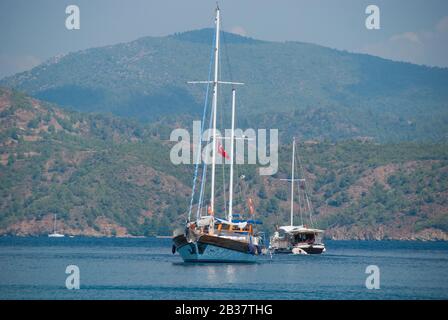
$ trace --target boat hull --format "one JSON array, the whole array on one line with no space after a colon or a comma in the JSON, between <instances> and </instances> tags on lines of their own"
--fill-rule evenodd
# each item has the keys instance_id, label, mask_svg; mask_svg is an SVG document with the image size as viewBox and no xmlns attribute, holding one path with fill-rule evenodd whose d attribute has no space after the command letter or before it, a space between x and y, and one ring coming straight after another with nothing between
<instances>
[{"instance_id":1,"label":"boat hull","mask_svg":"<svg viewBox=\"0 0 448 320\"><path fill-rule=\"evenodd\" d=\"M185 235L180 235L172 239L177 251L185 262L208 263L255 263L257 260L257 248L250 249L248 244L244 242L212 236L206 235L201 236L197 241L188 242Z\"/></svg>"},{"instance_id":2,"label":"boat hull","mask_svg":"<svg viewBox=\"0 0 448 320\"><path fill-rule=\"evenodd\" d=\"M49 234L48 237L53 238L62 238L66 236L62 234L52 233L54 234Z\"/></svg>"},{"instance_id":3,"label":"boat hull","mask_svg":"<svg viewBox=\"0 0 448 320\"><path fill-rule=\"evenodd\" d=\"M312 246L305 247L301 247L299 248L303 250L308 254L321 254L325 251L325 247L323 246L316 246L310 245Z\"/></svg>"},{"instance_id":4,"label":"boat hull","mask_svg":"<svg viewBox=\"0 0 448 320\"><path fill-rule=\"evenodd\" d=\"M321 254L325 251L325 247L322 245L299 245L292 248L273 248L272 251L277 254L292 254L294 248L299 248L303 250L308 254Z\"/></svg>"}]
</instances>

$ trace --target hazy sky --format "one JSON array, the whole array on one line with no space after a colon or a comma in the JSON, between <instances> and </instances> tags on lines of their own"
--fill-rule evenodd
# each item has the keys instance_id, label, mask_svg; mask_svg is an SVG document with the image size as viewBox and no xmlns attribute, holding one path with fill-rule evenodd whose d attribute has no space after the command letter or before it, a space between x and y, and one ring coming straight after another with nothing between
<instances>
[{"instance_id":1,"label":"hazy sky","mask_svg":"<svg viewBox=\"0 0 448 320\"><path fill-rule=\"evenodd\" d=\"M260 39L278 41L302 41L350 51L368 53L392 59L430 65L448 67L448 1L443 0L248 0L220 0L219 4L222 10L223 29ZM215 0L32 0L0 0L0 78L32 67L55 55L88 48L130 41L143 36L161 36L178 32L213 26ZM79 5L81 16L81 29L68 31L65 26L65 7L72 4ZM366 6L374 3L380 8L381 30L367 30L365 26Z\"/></svg>"}]
</instances>

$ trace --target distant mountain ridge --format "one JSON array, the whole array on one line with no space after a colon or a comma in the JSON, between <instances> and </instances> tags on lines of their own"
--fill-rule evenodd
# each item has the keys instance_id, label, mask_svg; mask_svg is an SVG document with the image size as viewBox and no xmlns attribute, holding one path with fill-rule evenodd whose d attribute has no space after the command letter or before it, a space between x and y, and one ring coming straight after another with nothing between
<instances>
[{"instance_id":1,"label":"distant mountain ridge","mask_svg":"<svg viewBox=\"0 0 448 320\"><path fill-rule=\"evenodd\" d=\"M194 30L176 33L169 36L182 41L186 41L198 43L202 43L207 45L211 45L211 40L214 40L215 34L215 30L210 28L203 28L205 29ZM223 40L227 43L261 43L265 41L241 35L228 32L222 32Z\"/></svg>"},{"instance_id":2,"label":"distant mountain ridge","mask_svg":"<svg viewBox=\"0 0 448 320\"><path fill-rule=\"evenodd\" d=\"M350 53L307 43L263 41L223 32L221 49L222 79L246 82L238 94L239 127L278 128L284 142L294 135L301 139L338 140L357 138L368 138L383 142L424 140L429 141L446 141L448 130L448 69L420 66L407 63L395 62L367 55ZM22 90L35 97L83 112L110 112L119 116L132 117L148 122L175 120L187 126L192 118L199 119L204 99L205 86L185 84L190 80L207 80L213 37L213 29L203 29L161 37L146 37L130 42L76 52L54 59L31 70L1 80L0 85ZM222 87L221 109L228 118L229 89Z\"/></svg>"}]
</instances>

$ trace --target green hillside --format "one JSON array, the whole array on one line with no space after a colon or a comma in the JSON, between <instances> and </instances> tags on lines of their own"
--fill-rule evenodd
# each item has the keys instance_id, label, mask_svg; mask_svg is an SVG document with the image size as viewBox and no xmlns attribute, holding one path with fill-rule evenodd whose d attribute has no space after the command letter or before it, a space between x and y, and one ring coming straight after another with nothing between
<instances>
[{"instance_id":1,"label":"green hillside","mask_svg":"<svg viewBox=\"0 0 448 320\"><path fill-rule=\"evenodd\" d=\"M52 214L57 213L60 229L65 234L134 236L168 234L185 220L190 199L192 172L192 166L173 166L169 160L170 143L160 138L161 134L157 127L107 115L72 112L8 89L0 89L0 234L29 235L44 235L52 231ZM448 145L411 142L378 145L374 143L349 140L335 143L327 142L301 141L298 147L311 188L318 226L327 228L327 237L339 239L448 239ZM256 165L236 166L235 212L247 213L246 200L249 196L254 199L257 217L264 221L264 228L270 232L278 224L287 223L289 215L289 186L279 179L289 175L290 147L285 144L280 150L280 170L274 177L259 177ZM222 167L218 166L218 194L222 194ZM217 201L218 214L224 211L224 200L221 196Z\"/></svg>"},{"instance_id":2,"label":"green hillside","mask_svg":"<svg viewBox=\"0 0 448 320\"><path fill-rule=\"evenodd\" d=\"M137 123L103 115L89 115L64 111L47 103L28 98L21 93L0 89L0 120L1 124L0 139L1 144L0 151L2 163L0 167L1 184L0 227L2 233L39 234L48 232L48 214L57 213L62 225L70 232L96 235L116 233L129 234L144 234L165 221L177 219L177 204L184 203L185 196L190 194L186 172L189 168L170 166L168 157L169 147L152 137L152 133ZM161 218L162 212L169 212L166 218Z\"/></svg>"},{"instance_id":3,"label":"green hillside","mask_svg":"<svg viewBox=\"0 0 448 320\"><path fill-rule=\"evenodd\" d=\"M355 54L301 42L267 42L224 33L222 45L222 79L243 81L247 84L240 88L238 95L239 124L244 127L279 128L284 143L294 134L303 139L327 139L334 141L357 137L369 137L381 142L416 141L446 141L448 129L448 70L391 61L367 55ZM185 125L193 118L199 119L206 88L200 85L187 85L186 80L207 80L213 36L211 28L163 37L145 37L132 42L85 50L58 57L29 71L2 80L0 84L21 90L36 97L79 111L110 112L116 115L137 118L143 121L170 121L174 118ZM222 88L221 108L228 118L230 88Z\"/></svg>"}]
</instances>

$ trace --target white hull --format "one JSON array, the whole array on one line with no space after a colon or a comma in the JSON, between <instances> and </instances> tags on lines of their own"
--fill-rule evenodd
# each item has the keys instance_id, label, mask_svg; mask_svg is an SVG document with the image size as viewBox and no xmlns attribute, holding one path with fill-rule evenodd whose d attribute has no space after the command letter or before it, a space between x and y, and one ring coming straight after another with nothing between
<instances>
[{"instance_id":1,"label":"white hull","mask_svg":"<svg viewBox=\"0 0 448 320\"><path fill-rule=\"evenodd\" d=\"M54 234L49 234L48 237L56 238L60 238L65 237L65 235L56 233L52 233Z\"/></svg>"}]
</instances>

